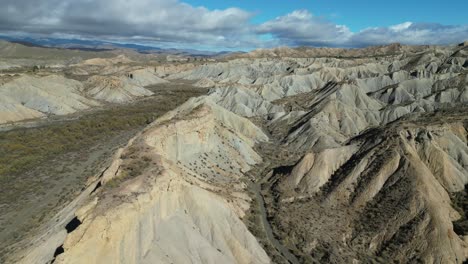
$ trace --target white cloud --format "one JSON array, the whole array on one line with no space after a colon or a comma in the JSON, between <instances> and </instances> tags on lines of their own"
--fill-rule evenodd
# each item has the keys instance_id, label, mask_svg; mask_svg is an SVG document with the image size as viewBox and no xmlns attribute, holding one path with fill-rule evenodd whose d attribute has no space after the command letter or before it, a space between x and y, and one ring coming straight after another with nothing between
<instances>
[{"instance_id":1,"label":"white cloud","mask_svg":"<svg viewBox=\"0 0 468 264\"><path fill-rule=\"evenodd\" d=\"M58 33L100 37L105 38L143 36L147 38L171 43L192 43L228 46L240 41L245 45L254 45L255 35L250 32L251 28L249 21L253 14L238 8L229 8L221 10L209 10L203 7L195 7L176 0L140 0L136 1L118 0L96 0L92 1L84 0L55 0L39 1L19 0L7 0L2 5L8 7L0 9L0 30L7 31L22 31L30 33L38 33L47 34Z\"/></svg>"},{"instance_id":2,"label":"white cloud","mask_svg":"<svg viewBox=\"0 0 468 264\"><path fill-rule=\"evenodd\" d=\"M345 25L338 25L319 17L316 17L306 10L302 10L293 12L266 22L257 27L257 33L262 34L271 34L277 39L280 45L288 45L301 46L303 45L324 46L360 47L365 46L386 44L398 42L411 45L422 44L454 44L468 39L468 25L454 26L449 26L433 23L419 23L407 22L387 27L378 27L370 28L354 33L349 30Z\"/></svg>"},{"instance_id":3,"label":"white cloud","mask_svg":"<svg viewBox=\"0 0 468 264\"><path fill-rule=\"evenodd\" d=\"M346 25L338 25L322 17L316 16L306 10L297 10L257 25L250 22L253 13L237 8L230 8L219 10L211 10L204 7L196 7L177 0L43 0L39 1L25 0L2 0L2 8L0 8L0 32L12 34L38 34L42 36L73 36L73 38L128 41L162 46L232 48L252 48L282 45L300 46L304 45L356 47L397 42L405 44L445 44L461 42L468 39L468 25L448 26L437 24L405 22L387 27L375 27L352 33Z\"/></svg>"},{"instance_id":4,"label":"white cloud","mask_svg":"<svg viewBox=\"0 0 468 264\"><path fill-rule=\"evenodd\" d=\"M400 24L394 25L389 27L389 29L396 32L400 32L409 28L413 23L411 22L405 22Z\"/></svg>"},{"instance_id":5,"label":"white cloud","mask_svg":"<svg viewBox=\"0 0 468 264\"><path fill-rule=\"evenodd\" d=\"M432 23L418 23L406 22L401 24L388 27L372 28L366 29L354 34L349 40L349 45L358 47L362 46L388 44L388 43L397 42L404 44L414 45L423 44L436 44L440 45L447 44L455 44L468 39L468 25L450 26Z\"/></svg>"},{"instance_id":6,"label":"white cloud","mask_svg":"<svg viewBox=\"0 0 468 264\"><path fill-rule=\"evenodd\" d=\"M351 34L350 30L345 25L336 25L320 17L316 17L306 10L299 10L293 12L266 22L260 25L256 28L256 32L260 34L270 34L286 45L303 45L326 46L334 46L341 45Z\"/></svg>"}]
</instances>

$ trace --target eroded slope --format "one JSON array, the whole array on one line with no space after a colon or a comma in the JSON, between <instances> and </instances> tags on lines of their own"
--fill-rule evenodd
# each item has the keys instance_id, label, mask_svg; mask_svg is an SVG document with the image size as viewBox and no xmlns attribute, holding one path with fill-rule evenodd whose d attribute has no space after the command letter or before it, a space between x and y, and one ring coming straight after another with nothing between
<instances>
[{"instance_id":1,"label":"eroded slope","mask_svg":"<svg viewBox=\"0 0 468 264\"><path fill-rule=\"evenodd\" d=\"M171 263L288 263L360 263L397 261L403 263L463 263L468 256L465 230L459 224L455 229L453 221L464 221L464 212L453 202L463 203L463 197L457 193L463 191L468 180L467 113L467 46L435 47L429 46L411 47L392 45L351 51L331 49L258 51L238 58L196 66L167 68L168 80L185 79L203 87L213 87L208 95L193 99L152 123L116 155L113 165L89 187L102 186L83 199L81 208L74 213L81 224L68 234L55 259L56 263L148 263L152 262ZM23 260L52 259L55 248L39 251L34 246Z\"/></svg>"}]
</instances>

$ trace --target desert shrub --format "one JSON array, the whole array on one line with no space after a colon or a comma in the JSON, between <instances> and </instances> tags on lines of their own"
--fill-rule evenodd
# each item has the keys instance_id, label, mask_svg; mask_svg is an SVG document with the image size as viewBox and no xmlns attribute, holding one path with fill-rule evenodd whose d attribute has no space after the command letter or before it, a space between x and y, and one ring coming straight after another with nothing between
<instances>
[{"instance_id":1,"label":"desert shrub","mask_svg":"<svg viewBox=\"0 0 468 264\"><path fill-rule=\"evenodd\" d=\"M124 131L141 128L154 120L157 114L144 107L139 108L134 106L127 110L123 109L103 111L89 116L85 116L78 120L62 123L52 124L45 127L19 129L0 133L0 182L10 177L33 168L42 162L57 155L90 147L103 140Z\"/></svg>"},{"instance_id":2,"label":"desert shrub","mask_svg":"<svg viewBox=\"0 0 468 264\"><path fill-rule=\"evenodd\" d=\"M61 160L73 157L81 161L85 161L91 148L98 147L102 144L117 137L134 133L153 121L160 115L182 103L190 97L197 96L207 91L184 87L176 91L167 88L161 89L154 87L149 87L162 96L152 97L127 104L107 105L104 109L88 112L75 119L49 122L33 128L21 128L0 132L0 185L6 188L0 188L2 199L8 201L25 193L36 193L41 191L47 183L37 184L41 180L29 174L39 167L51 174L59 173L60 168L47 168L48 164L55 164ZM136 175L141 172L140 166L146 165L137 162L129 167L129 175ZM143 158L143 162L150 162L148 157ZM83 174L89 173L84 170Z\"/></svg>"}]
</instances>

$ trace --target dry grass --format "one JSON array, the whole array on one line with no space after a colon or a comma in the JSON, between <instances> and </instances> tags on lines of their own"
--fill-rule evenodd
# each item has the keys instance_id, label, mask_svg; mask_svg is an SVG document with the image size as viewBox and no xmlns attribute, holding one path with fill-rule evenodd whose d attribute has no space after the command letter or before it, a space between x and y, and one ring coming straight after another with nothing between
<instances>
[{"instance_id":1,"label":"dry grass","mask_svg":"<svg viewBox=\"0 0 468 264\"><path fill-rule=\"evenodd\" d=\"M108 109L84 116L76 120L53 124L44 127L34 128L26 128L0 133L0 178L0 184L11 182L18 175L57 155L78 150L92 146L98 142L115 134L144 126L154 121L158 116L180 104L193 96L200 94L201 91L194 91L190 90L184 91L172 91L168 90L166 93L167 98L160 100L155 100L155 98L151 98L131 104L122 106L113 106Z\"/></svg>"},{"instance_id":2,"label":"dry grass","mask_svg":"<svg viewBox=\"0 0 468 264\"><path fill-rule=\"evenodd\" d=\"M31 128L22 128L0 133L0 206L2 213L0 217L0 263L7 252L12 250L11 245L30 236L36 228L49 219L59 209L78 194L86 182L87 177L94 175L107 165L113 151L124 143L137 132L162 114L176 107L191 97L203 94L206 90L193 88L186 85L182 87L167 85L163 87L151 87L157 95L125 105L109 105L103 109L83 114L76 119L71 120L64 117L54 118L60 120L52 122L47 122L39 127ZM146 164L130 163L126 169L129 176L140 173L139 169L144 168ZM145 163L145 158L140 161Z\"/></svg>"}]
</instances>

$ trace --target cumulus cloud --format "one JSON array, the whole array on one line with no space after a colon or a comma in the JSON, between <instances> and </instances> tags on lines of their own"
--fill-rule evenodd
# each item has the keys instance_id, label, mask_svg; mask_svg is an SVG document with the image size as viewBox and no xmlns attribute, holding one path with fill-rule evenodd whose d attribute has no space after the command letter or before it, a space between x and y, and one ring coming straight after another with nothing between
<instances>
[{"instance_id":1,"label":"cumulus cloud","mask_svg":"<svg viewBox=\"0 0 468 264\"><path fill-rule=\"evenodd\" d=\"M210 10L204 7L196 7L177 0L44 0L40 1L22 0L2 0L0 11L0 33L17 34L37 34L41 36L72 38L83 38L138 43L149 43L162 46L234 48L254 48L280 45L299 46L329 46L358 47L396 42L407 44L445 44L461 42L468 39L468 25L448 26L439 24L406 22L388 27L369 28L358 32L351 32L347 26L336 24L324 18L316 16L306 10L298 10L259 24L252 24L253 13L237 8L230 8L219 10Z\"/></svg>"},{"instance_id":2,"label":"cumulus cloud","mask_svg":"<svg viewBox=\"0 0 468 264\"><path fill-rule=\"evenodd\" d=\"M253 14L237 8L229 8L222 10L209 10L203 7L195 7L176 0L140 0L136 1L118 0L97 0L93 1L85 0L59 0L34 1L26 0L4 0L0 12L0 31L21 31L30 33L49 34L56 33L86 36L105 37L140 37L150 40L162 42L209 44L227 46L235 46L248 44L255 39L250 31L249 20Z\"/></svg>"},{"instance_id":3,"label":"cumulus cloud","mask_svg":"<svg viewBox=\"0 0 468 264\"><path fill-rule=\"evenodd\" d=\"M270 34L286 45L303 46L329 46L358 47L387 44L396 42L413 45L420 44L454 44L468 39L468 25L454 26L449 26L432 23L417 23L407 22L387 27L368 28L358 32L351 32L347 26L335 24L325 19L315 16L306 10L300 10L275 18L274 20L268 21L258 26L256 32L260 34Z\"/></svg>"},{"instance_id":4,"label":"cumulus cloud","mask_svg":"<svg viewBox=\"0 0 468 264\"><path fill-rule=\"evenodd\" d=\"M306 10L298 10L283 16L278 17L273 20L265 22L256 28L256 32L259 34L270 34L276 38L282 43L286 45L301 45L324 46L338 46L343 44L352 34L346 26L340 25L336 25L322 18L314 16Z\"/></svg>"},{"instance_id":5,"label":"cumulus cloud","mask_svg":"<svg viewBox=\"0 0 468 264\"><path fill-rule=\"evenodd\" d=\"M369 28L352 35L352 36L349 40L349 45L361 47L362 46L387 44L393 42L398 42L411 45L424 44L454 44L468 39L468 25L454 26L449 26L432 23L418 23L406 22L401 24L395 25L389 27Z\"/></svg>"}]
</instances>

